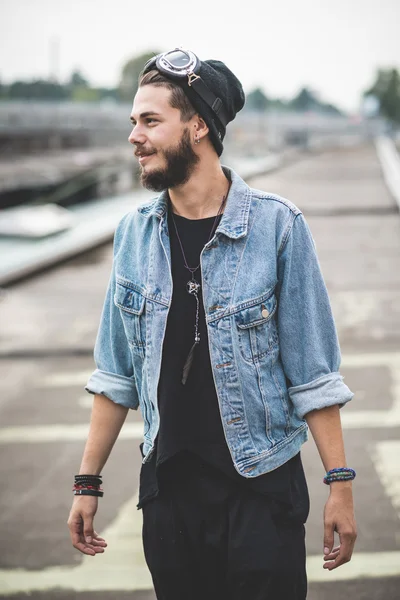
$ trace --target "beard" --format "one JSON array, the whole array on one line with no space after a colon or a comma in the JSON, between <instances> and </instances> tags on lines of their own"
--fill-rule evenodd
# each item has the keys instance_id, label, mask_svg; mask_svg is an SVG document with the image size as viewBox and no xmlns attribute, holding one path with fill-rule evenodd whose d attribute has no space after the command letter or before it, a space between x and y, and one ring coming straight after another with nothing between
<instances>
[{"instance_id":1,"label":"beard","mask_svg":"<svg viewBox=\"0 0 400 600\"><path fill-rule=\"evenodd\" d=\"M158 192L184 184L188 181L200 159L193 149L191 144L189 130L185 128L180 141L176 147L166 149L158 152L165 159L166 165L163 169L157 169L147 172L142 170L140 178L142 186L147 189Z\"/></svg>"}]
</instances>

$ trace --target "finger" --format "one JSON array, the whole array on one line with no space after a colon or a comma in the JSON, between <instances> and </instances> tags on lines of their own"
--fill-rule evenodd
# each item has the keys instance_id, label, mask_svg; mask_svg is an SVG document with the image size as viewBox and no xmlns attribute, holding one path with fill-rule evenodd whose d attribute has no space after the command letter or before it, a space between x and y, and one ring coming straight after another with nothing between
<instances>
[{"instance_id":1,"label":"finger","mask_svg":"<svg viewBox=\"0 0 400 600\"><path fill-rule=\"evenodd\" d=\"M94 541L90 544L86 543L84 539L83 535L81 535L77 543L73 544L75 548L84 553L84 554L93 555L104 552L105 546L104 547L105 541L98 544L94 543Z\"/></svg>"},{"instance_id":2,"label":"finger","mask_svg":"<svg viewBox=\"0 0 400 600\"><path fill-rule=\"evenodd\" d=\"M77 544L81 542L81 536L80 532L70 530L70 535L72 544L76 547Z\"/></svg>"},{"instance_id":3,"label":"finger","mask_svg":"<svg viewBox=\"0 0 400 600\"><path fill-rule=\"evenodd\" d=\"M93 539L91 544L92 546L101 547L107 547L107 542L106 544L105 540L101 540L94 538Z\"/></svg>"},{"instance_id":4,"label":"finger","mask_svg":"<svg viewBox=\"0 0 400 600\"><path fill-rule=\"evenodd\" d=\"M339 553L339 550L335 551L333 551L329 554L328 555L324 555L324 561L326 561L336 559Z\"/></svg>"},{"instance_id":5,"label":"finger","mask_svg":"<svg viewBox=\"0 0 400 600\"><path fill-rule=\"evenodd\" d=\"M104 553L105 549L104 547L92 545L93 544L86 544L85 542L84 546L88 549L92 550L95 554L102 553Z\"/></svg>"},{"instance_id":6,"label":"finger","mask_svg":"<svg viewBox=\"0 0 400 600\"><path fill-rule=\"evenodd\" d=\"M324 521L324 549L323 551L325 555L329 554L332 550L334 542L334 524L328 521Z\"/></svg>"},{"instance_id":7,"label":"finger","mask_svg":"<svg viewBox=\"0 0 400 600\"><path fill-rule=\"evenodd\" d=\"M76 547L76 546L80 541L81 543L82 531L82 522L80 518L68 522L71 540L73 545Z\"/></svg>"},{"instance_id":8,"label":"finger","mask_svg":"<svg viewBox=\"0 0 400 600\"><path fill-rule=\"evenodd\" d=\"M96 551L91 547L85 543L83 542L79 542L75 544L74 545L73 543L74 547L84 554L94 556L96 553Z\"/></svg>"},{"instance_id":9,"label":"finger","mask_svg":"<svg viewBox=\"0 0 400 600\"><path fill-rule=\"evenodd\" d=\"M335 547L334 547L329 554L335 553L340 551L340 545L339 545Z\"/></svg>"},{"instance_id":10,"label":"finger","mask_svg":"<svg viewBox=\"0 0 400 600\"><path fill-rule=\"evenodd\" d=\"M326 559L332 557L332 556L335 557L340 553L340 550L335 550L337 551L333 551L327 555L324 555L325 560Z\"/></svg>"},{"instance_id":11,"label":"finger","mask_svg":"<svg viewBox=\"0 0 400 600\"><path fill-rule=\"evenodd\" d=\"M334 560L328 561L322 567L332 570L350 561L351 556L352 552L352 545L349 538L345 536L341 536L341 541L340 550Z\"/></svg>"},{"instance_id":12,"label":"finger","mask_svg":"<svg viewBox=\"0 0 400 600\"><path fill-rule=\"evenodd\" d=\"M93 523L93 516L91 515L86 515L85 517L84 515L83 532L85 541L87 544L91 544L94 536Z\"/></svg>"}]
</instances>

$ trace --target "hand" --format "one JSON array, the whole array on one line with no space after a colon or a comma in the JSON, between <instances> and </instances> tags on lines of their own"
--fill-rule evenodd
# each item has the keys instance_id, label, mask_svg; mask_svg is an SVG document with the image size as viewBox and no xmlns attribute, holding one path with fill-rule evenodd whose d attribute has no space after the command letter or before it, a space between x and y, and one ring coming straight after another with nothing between
<instances>
[{"instance_id":1,"label":"hand","mask_svg":"<svg viewBox=\"0 0 400 600\"><path fill-rule=\"evenodd\" d=\"M98 508L98 497L94 496L75 496L68 520L68 524L70 532L71 539L73 546L81 552L85 554L94 556L99 553L103 553L107 545L104 539L99 536L93 528L93 520Z\"/></svg>"},{"instance_id":2,"label":"hand","mask_svg":"<svg viewBox=\"0 0 400 600\"><path fill-rule=\"evenodd\" d=\"M323 566L324 569L332 570L350 561L353 551L357 535L356 525L353 507L352 488L348 486L348 482L335 482L330 484L331 488L331 492L325 506L324 515L324 561L326 561ZM339 534L340 543L339 546L333 547L334 539L334 530Z\"/></svg>"}]
</instances>

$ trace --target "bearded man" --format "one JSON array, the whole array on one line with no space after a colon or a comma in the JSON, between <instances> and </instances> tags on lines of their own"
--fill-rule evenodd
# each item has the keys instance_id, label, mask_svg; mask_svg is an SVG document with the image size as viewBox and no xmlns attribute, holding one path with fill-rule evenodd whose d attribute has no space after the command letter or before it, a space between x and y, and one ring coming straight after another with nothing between
<instances>
[{"instance_id":1,"label":"bearded man","mask_svg":"<svg viewBox=\"0 0 400 600\"><path fill-rule=\"evenodd\" d=\"M106 543L92 527L101 494L101 473L129 410L141 408L144 424L138 508L143 510L143 548L158 600L305 600L307 592L305 525L309 511L309 497L300 451L310 429L319 450L330 492L324 511L323 567L332 570L350 560L356 536L352 494L353 471L346 464L339 410L353 396L339 372L340 351L329 299L317 258L314 241L300 209L281 196L250 188L232 169L220 163L226 127L243 107L245 98L240 81L224 63L214 60L202 61L191 51L176 49L157 56L145 65L133 104L131 141L141 167L141 183L160 195L123 216L115 232L113 265L94 351L96 368L85 387L94 397L90 429L79 474L75 476L74 499L69 521L72 544L83 553L94 556L104 551ZM340 544L334 548L334 531L339 532Z\"/></svg>"}]
</instances>

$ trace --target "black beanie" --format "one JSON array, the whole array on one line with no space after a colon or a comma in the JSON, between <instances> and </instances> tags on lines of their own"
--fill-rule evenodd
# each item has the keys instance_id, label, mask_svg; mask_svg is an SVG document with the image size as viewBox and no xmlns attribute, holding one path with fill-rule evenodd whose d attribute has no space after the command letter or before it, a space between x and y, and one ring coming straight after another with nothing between
<instances>
[{"instance_id":1,"label":"black beanie","mask_svg":"<svg viewBox=\"0 0 400 600\"><path fill-rule=\"evenodd\" d=\"M195 72L199 75L206 85L215 95L221 99L227 118L227 122L233 121L237 113L243 108L245 101L245 95L241 83L233 73L223 62L216 60L201 61L200 69ZM188 83L187 76L179 80L176 78L170 78L176 83L181 86L193 106L209 127L209 131L210 139L214 146L218 155L222 155L223 147L222 142L225 136L226 128L219 120L217 116L209 106ZM166 73L162 72L163 76L168 77ZM158 68L154 65L154 69Z\"/></svg>"}]
</instances>

